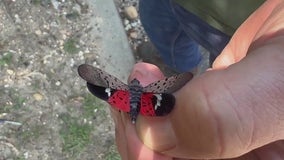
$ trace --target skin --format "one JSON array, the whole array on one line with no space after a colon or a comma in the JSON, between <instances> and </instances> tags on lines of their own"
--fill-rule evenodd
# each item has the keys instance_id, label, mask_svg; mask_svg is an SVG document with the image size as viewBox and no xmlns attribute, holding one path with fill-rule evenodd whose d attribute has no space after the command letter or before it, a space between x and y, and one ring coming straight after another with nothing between
<instances>
[{"instance_id":1,"label":"skin","mask_svg":"<svg viewBox=\"0 0 284 160\"><path fill-rule=\"evenodd\" d=\"M110 110L116 126L116 142L122 159L127 160L145 159L150 160L193 159L220 159L243 160L264 160L271 159L276 160L284 159L284 53L284 0L268 0L241 25L219 57L214 62L212 69L196 77L175 93L176 101L175 109L166 117L149 117L139 116L135 125L132 124L127 114L114 109ZM136 78L145 86L164 77L156 66L144 63L137 63L134 68L129 80Z\"/></svg>"}]
</instances>

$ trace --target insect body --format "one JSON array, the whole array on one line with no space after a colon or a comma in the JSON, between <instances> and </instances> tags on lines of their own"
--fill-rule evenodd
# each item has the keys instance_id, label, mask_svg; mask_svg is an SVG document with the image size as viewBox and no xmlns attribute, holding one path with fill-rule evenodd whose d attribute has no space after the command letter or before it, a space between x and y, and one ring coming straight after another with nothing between
<instances>
[{"instance_id":1,"label":"insect body","mask_svg":"<svg viewBox=\"0 0 284 160\"><path fill-rule=\"evenodd\" d=\"M140 97L142 96L143 92L143 88L140 84L140 82L136 79L134 79L130 82L129 87L129 91L130 97L129 95L130 107L130 113L132 121L133 122L135 122L136 119L140 109L139 107Z\"/></svg>"},{"instance_id":2,"label":"insect body","mask_svg":"<svg viewBox=\"0 0 284 160\"><path fill-rule=\"evenodd\" d=\"M115 77L109 74L98 68L96 68L87 64L83 64L78 67L78 73L83 79L87 81L87 86L90 92L97 97L108 102L112 106L116 108L125 112L129 113L131 118L132 123L135 123L137 117L139 113L145 116L162 116L166 115L171 112L175 104L175 97L171 94L179 89L192 79L193 75L190 73L184 73L174 76L163 79L150 84L143 88L138 79L134 79L127 85L122 82Z\"/></svg>"}]
</instances>

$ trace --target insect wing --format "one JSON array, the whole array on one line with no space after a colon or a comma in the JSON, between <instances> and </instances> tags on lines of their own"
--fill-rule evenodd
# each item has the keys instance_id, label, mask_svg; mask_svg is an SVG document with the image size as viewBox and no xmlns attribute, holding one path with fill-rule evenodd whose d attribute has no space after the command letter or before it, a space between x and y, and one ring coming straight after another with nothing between
<instances>
[{"instance_id":1,"label":"insect wing","mask_svg":"<svg viewBox=\"0 0 284 160\"><path fill-rule=\"evenodd\" d=\"M130 110L129 91L128 93L128 91L118 90L119 91L115 91L108 100L108 103L112 106L116 108L125 112L129 112Z\"/></svg>"},{"instance_id":2,"label":"insect wing","mask_svg":"<svg viewBox=\"0 0 284 160\"><path fill-rule=\"evenodd\" d=\"M161 93L172 93L180 89L181 88L189 81L193 78L193 74L189 72L187 72L181 74L169 77L155 82L150 84L144 88L143 89L144 92Z\"/></svg>"},{"instance_id":3,"label":"insect wing","mask_svg":"<svg viewBox=\"0 0 284 160\"><path fill-rule=\"evenodd\" d=\"M141 115L148 116L164 116L170 113L172 110L175 104L175 98L173 95L165 93L159 94L147 93L143 93L141 97L140 112Z\"/></svg>"},{"instance_id":4,"label":"insect wing","mask_svg":"<svg viewBox=\"0 0 284 160\"><path fill-rule=\"evenodd\" d=\"M87 64L83 64L78 67L78 72L80 76L81 77L89 83L93 84L94 85L103 87L110 88L117 90L128 90L128 86L122 82L117 78L100 69Z\"/></svg>"},{"instance_id":5,"label":"insect wing","mask_svg":"<svg viewBox=\"0 0 284 160\"><path fill-rule=\"evenodd\" d=\"M109 93L107 92L106 91L107 88L99 86L97 86L87 82L87 87L90 92L95 96L109 103L111 106L123 111L127 112L131 111L130 110L129 92L128 91L118 90L110 90Z\"/></svg>"},{"instance_id":6,"label":"insect wing","mask_svg":"<svg viewBox=\"0 0 284 160\"><path fill-rule=\"evenodd\" d=\"M146 116L155 116L154 104L153 101L154 95L151 93L143 93L141 97L141 101L139 102L141 102L140 107L140 114Z\"/></svg>"}]
</instances>

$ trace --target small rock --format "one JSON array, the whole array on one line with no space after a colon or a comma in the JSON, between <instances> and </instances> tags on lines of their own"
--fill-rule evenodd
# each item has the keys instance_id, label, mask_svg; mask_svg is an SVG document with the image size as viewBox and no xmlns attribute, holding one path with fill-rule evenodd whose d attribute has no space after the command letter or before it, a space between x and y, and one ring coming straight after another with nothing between
<instances>
[{"instance_id":1,"label":"small rock","mask_svg":"<svg viewBox=\"0 0 284 160\"><path fill-rule=\"evenodd\" d=\"M13 75L14 73L14 71L10 69L7 69L7 73L10 75Z\"/></svg>"},{"instance_id":2,"label":"small rock","mask_svg":"<svg viewBox=\"0 0 284 160\"><path fill-rule=\"evenodd\" d=\"M138 25L137 22L135 22L131 23L132 28L133 27L136 27Z\"/></svg>"},{"instance_id":3,"label":"small rock","mask_svg":"<svg viewBox=\"0 0 284 160\"><path fill-rule=\"evenodd\" d=\"M78 13L82 12L81 11L81 8L79 4L75 4L73 7L73 10Z\"/></svg>"},{"instance_id":4,"label":"small rock","mask_svg":"<svg viewBox=\"0 0 284 160\"><path fill-rule=\"evenodd\" d=\"M34 94L33 95L34 99L38 101L41 101L43 99L43 95L39 94L41 93L36 93Z\"/></svg>"},{"instance_id":5,"label":"small rock","mask_svg":"<svg viewBox=\"0 0 284 160\"><path fill-rule=\"evenodd\" d=\"M129 24L129 20L128 19L124 19L124 25L128 25Z\"/></svg>"},{"instance_id":6,"label":"small rock","mask_svg":"<svg viewBox=\"0 0 284 160\"><path fill-rule=\"evenodd\" d=\"M15 23L20 24L22 21L19 16L18 14L15 14L14 18L15 16Z\"/></svg>"},{"instance_id":7,"label":"small rock","mask_svg":"<svg viewBox=\"0 0 284 160\"><path fill-rule=\"evenodd\" d=\"M56 86L60 86L61 84L60 80L59 82L58 80L55 84Z\"/></svg>"},{"instance_id":8,"label":"small rock","mask_svg":"<svg viewBox=\"0 0 284 160\"><path fill-rule=\"evenodd\" d=\"M58 10L60 5L60 2L56 0L51 0L51 2L53 6L56 10Z\"/></svg>"},{"instance_id":9,"label":"small rock","mask_svg":"<svg viewBox=\"0 0 284 160\"><path fill-rule=\"evenodd\" d=\"M36 29L35 34L39 36L43 34L42 33L41 30L37 30Z\"/></svg>"},{"instance_id":10,"label":"small rock","mask_svg":"<svg viewBox=\"0 0 284 160\"><path fill-rule=\"evenodd\" d=\"M127 31L131 29L132 28L131 24L127 24L125 27L126 32Z\"/></svg>"},{"instance_id":11,"label":"small rock","mask_svg":"<svg viewBox=\"0 0 284 160\"><path fill-rule=\"evenodd\" d=\"M139 38L138 37L138 33L135 31L133 31L129 33L130 38L135 39Z\"/></svg>"},{"instance_id":12,"label":"small rock","mask_svg":"<svg viewBox=\"0 0 284 160\"><path fill-rule=\"evenodd\" d=\"M127 6L129 7L125 7L124 11L126 16L131 20L137 19L138 17L138 13L135 7L133 6Z\"/></svg>"},{"instance_id":13,"label":"small rock","mask_svg":"<svg viewBox=\"0 0 284 160\"><path fill-rule=\"evenodd\" d=\"M24 153L24 158L27 159L29 158L29 153L27 152Z\"/></svg>"}]
</instances>

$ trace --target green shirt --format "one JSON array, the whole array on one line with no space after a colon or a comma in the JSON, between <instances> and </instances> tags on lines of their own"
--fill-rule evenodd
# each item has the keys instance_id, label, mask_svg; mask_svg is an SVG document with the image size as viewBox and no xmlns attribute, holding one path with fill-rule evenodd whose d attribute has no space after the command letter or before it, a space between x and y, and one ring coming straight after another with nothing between
<instances>
[{"instance_id":1,"label":"green shirt","mask_svg":"<svg viewBox=\"0 0 284 160\"><path fill-rule=\"evenodd\" d=\"M202 19L215 28L224 32L229 35L232 35L241 24L248 18L250 14L254 12L265 0L174 0L174 1L187 10L196 15Z\"/></svg>"}]
</instances>

